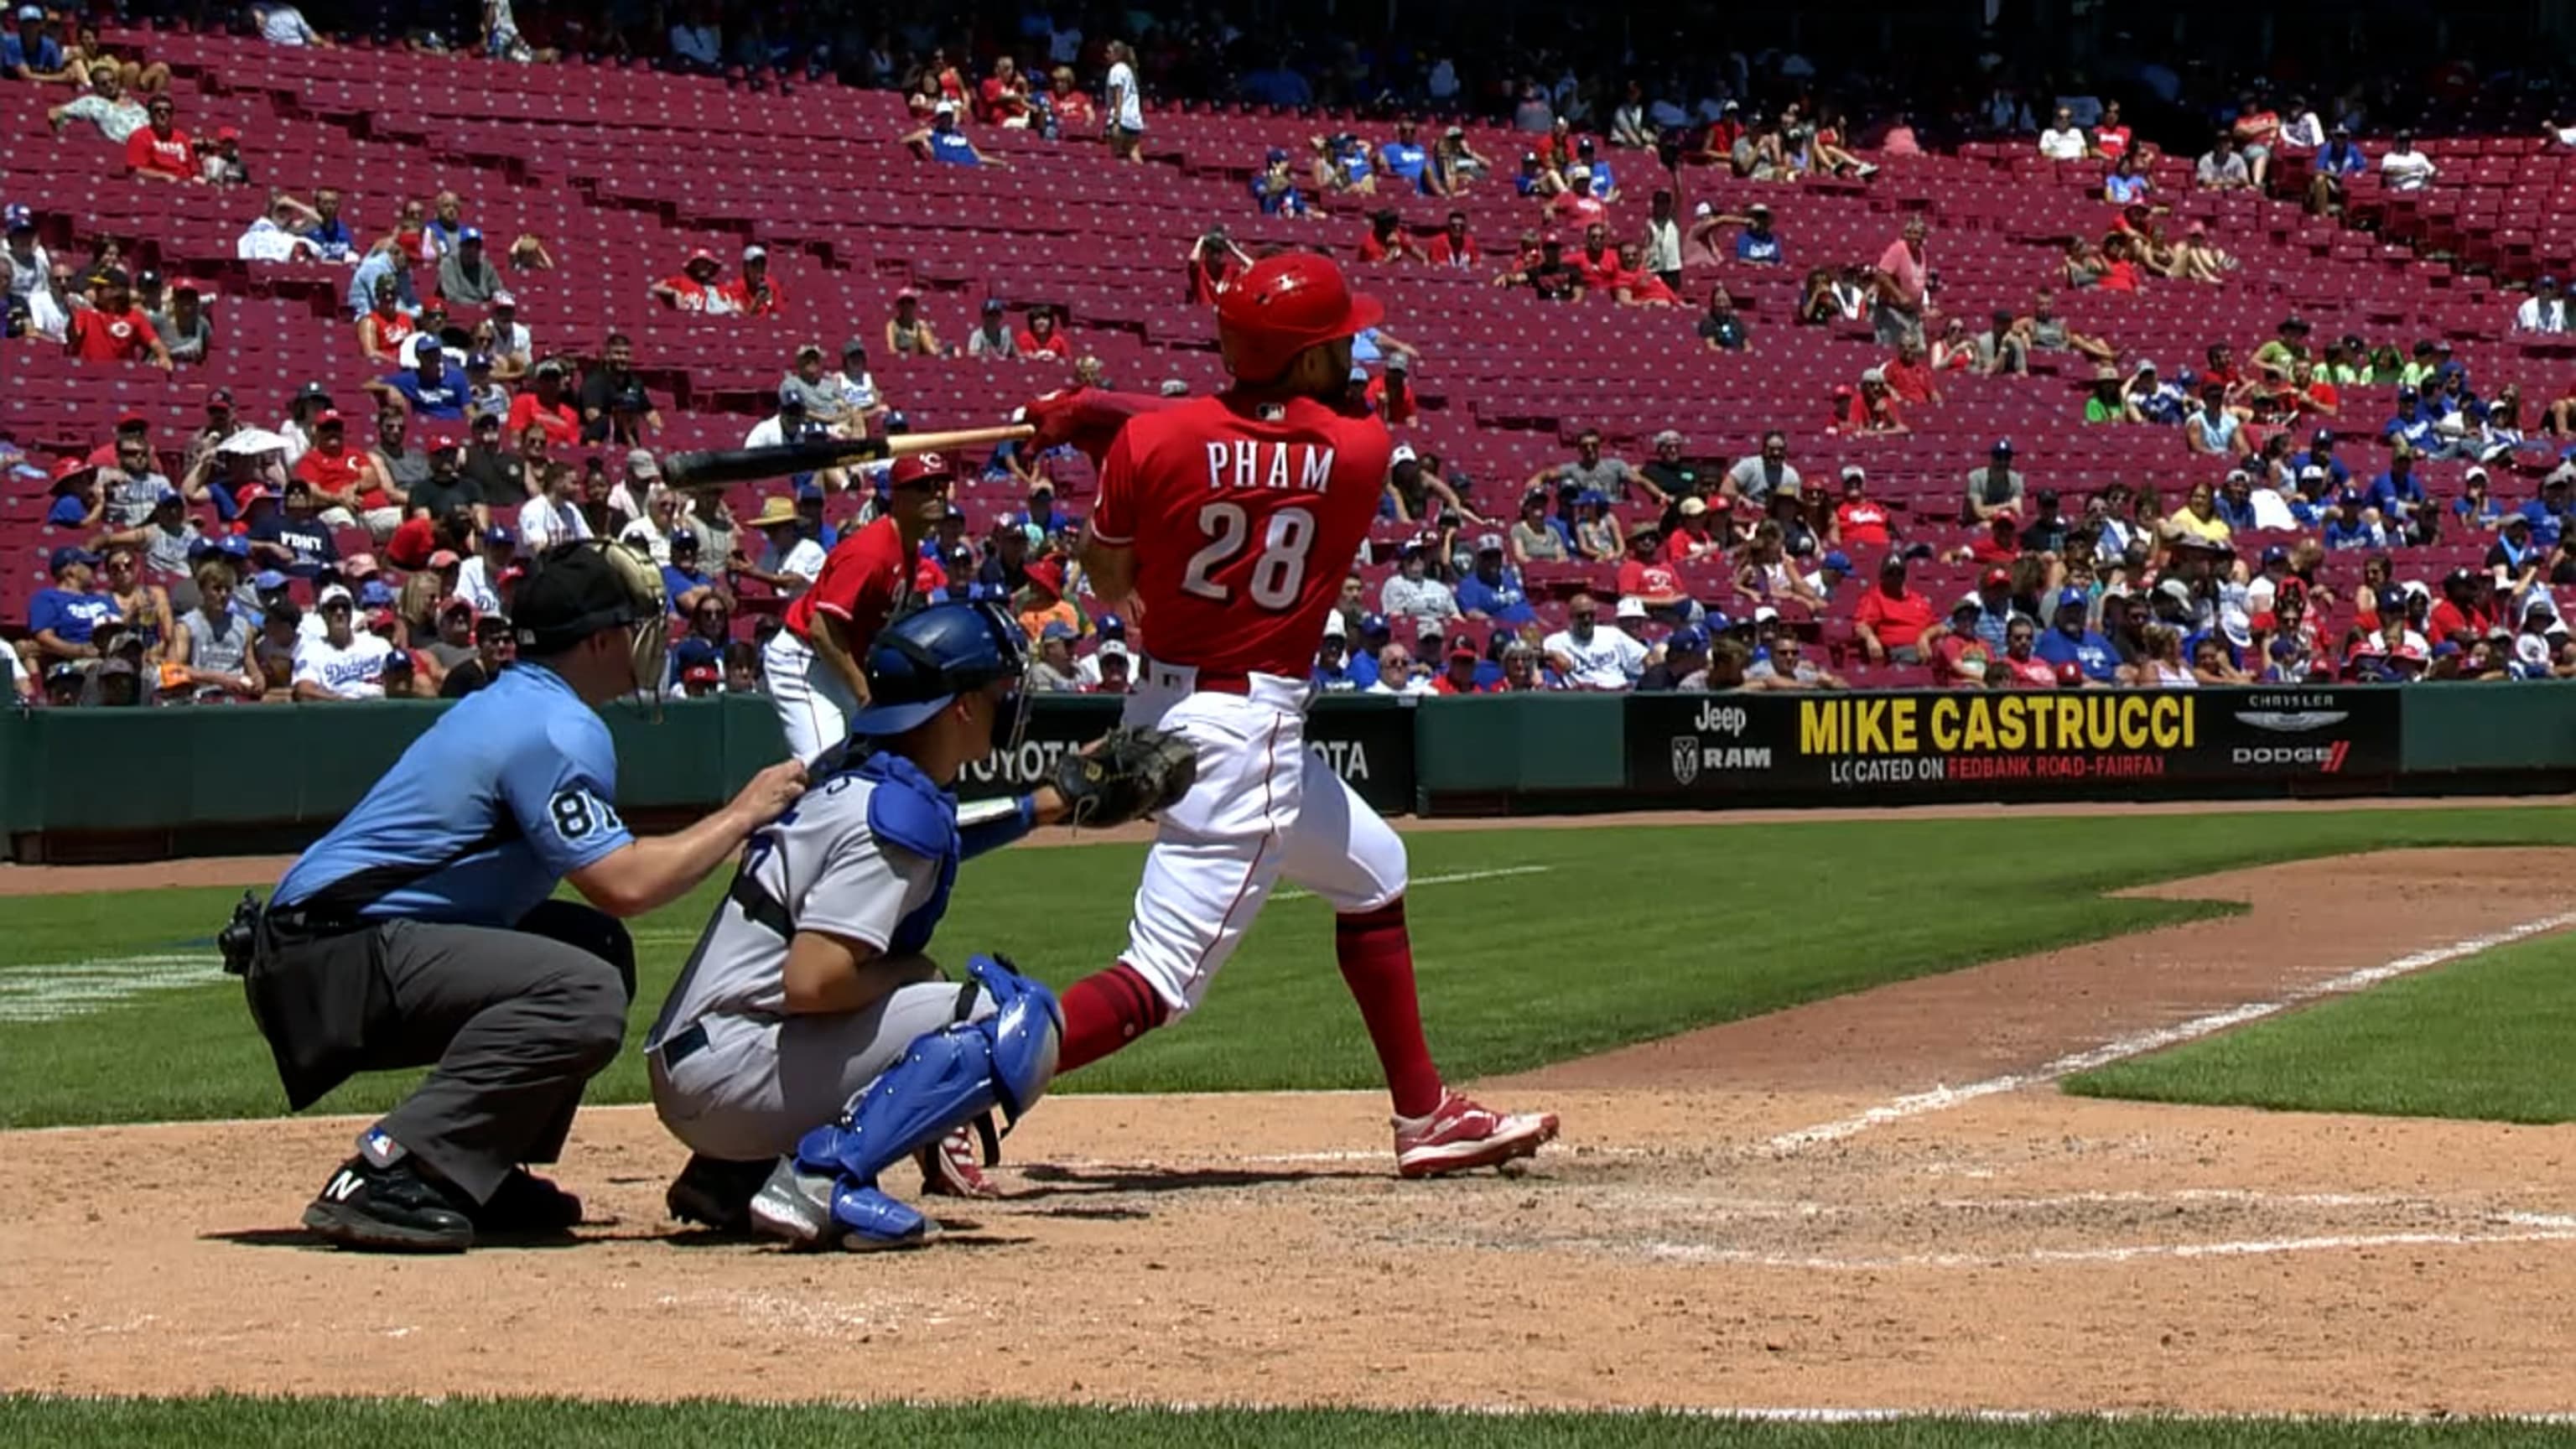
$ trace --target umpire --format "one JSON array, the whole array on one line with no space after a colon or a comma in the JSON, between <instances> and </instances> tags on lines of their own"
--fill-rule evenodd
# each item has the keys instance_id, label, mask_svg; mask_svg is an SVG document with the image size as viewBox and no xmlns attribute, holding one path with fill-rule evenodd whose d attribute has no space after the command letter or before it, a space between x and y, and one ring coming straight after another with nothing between
<instances>
[{"instance_id":1,"label":"umpire","mask_svg":"<svg viewBox=\"0 0 2576 1449\"><path fill-rule=\"evenodd\" d=\"M580 1220L580 1201L519 1166L556 1160L588 1080L615 1057L636 983L631 938L617 919L652 911L690 890L799 796L805 772L792 761L761 772L725 808L678 835L638 841L615 812L616 757L598 704L660 685L666 608L657 570L625 546L592 540L548 550L514 592L518 663L448 711L324 838L299 858L255 918L247 902L227 940L293 1108L301 1111L357 1071L433 1066L414 1093L367 1130L303 1216L306 1227L343 1248L459 1252L481 1239L560 1235ZM593 905L549 898L566 879Z\"/></svg>"}]
</instances>

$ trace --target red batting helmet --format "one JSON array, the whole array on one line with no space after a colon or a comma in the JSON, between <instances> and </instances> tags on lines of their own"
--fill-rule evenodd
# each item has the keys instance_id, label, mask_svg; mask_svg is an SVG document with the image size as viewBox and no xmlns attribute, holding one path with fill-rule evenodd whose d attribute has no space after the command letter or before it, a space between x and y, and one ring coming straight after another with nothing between
<instances>
[{"instance_id":1,"label":"red batting helmet","mask_svg":"<svg viewBox=\"0 0 2576 1449\"><path fill-rule=\"evenodd\" d=\"M897 459L890 470L889 483L890 488L904 488L929 480L952 481L955 473L943 454L934 451L910 454Z\"/></svg>"},{"instance_id":2,"label":"red batting helmet","mask_svg":"<svg viewBox=\"0 0 2576 1449\"><path fill-rule=\"evenodd\" d=\"M1288 253L1258 261L1222 294L1217 305L1218 336L1227 367L1238 379L1257 384L1279 379L1300 352L1314 346L1350 336L1378 324L1385 312L1378 300L1351 292L1341 270L1330 258L1310 253Z\"/></svg>"}]
</instances>

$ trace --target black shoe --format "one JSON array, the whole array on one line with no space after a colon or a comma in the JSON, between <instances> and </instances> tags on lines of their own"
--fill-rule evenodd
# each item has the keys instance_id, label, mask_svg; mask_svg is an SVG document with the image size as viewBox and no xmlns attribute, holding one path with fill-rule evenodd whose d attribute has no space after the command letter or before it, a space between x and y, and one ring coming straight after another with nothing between
<instances>
[{"instance_id":1,"label":"black shoe","mask_svg":"<svg viewBox=\"0 0 2576 1449\"><path fill-rule=\"evenodd\" d=\"M341 1166L303 1215L306 1228L340 1247L382 1251L462 1252L475 1244L475 1226L450 1198L421 1176L408 1159L380 1168L361 1157L353 1157Z\"/></svg>"},{"instance_id":2,"label":"black shoe","mask_svg":"<svg viewBox=\"0 0 2576 1449\"><path fill-rule=\"evenodd\" d=\"M583 1219L580 1198L522 1169L512 1168L488 1201L465 1210L481 1240L563 1238Z\"/></svg>"},{"instance_id":3,"label":"black shoe","mask_svg":"<svg viewBox=\"0 0 2576 1449\"><path fill-rule=\"evenodd\" d=\"M750 1205L777 1164L775 1159L737 1162L695 1153L666 1191L666 1208L676 1221L700 1224L724 1233L748 1235L755 1230Z\"/></svg>"}]
</instances>

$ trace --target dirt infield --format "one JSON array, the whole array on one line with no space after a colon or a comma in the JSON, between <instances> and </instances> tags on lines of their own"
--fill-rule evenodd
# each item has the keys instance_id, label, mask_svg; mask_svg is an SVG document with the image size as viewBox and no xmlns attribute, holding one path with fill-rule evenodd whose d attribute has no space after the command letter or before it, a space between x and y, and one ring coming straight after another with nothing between
<instances>
[{"instance_id":1,"label":"dirt infield","mask_svg":"<svg viewBox=\"0 0 2576 1449\"><path fill-rule=\"evenodd\" d=\"M2144 1106L2064 1098L2048 1084L2070 1061L2196 1029L2217 1012L2365 979L2371 968L2565 924L2576 851L2427 851L2290 865L2160 887L2161 894L2248 900L2250 913L1912 982L1488 1084L1494 1097L1563 1111L1567 1138L1526 1176L1408 1185L1390 1176L1381 1099L1358 1093L1053 1099L1013 1139L1006 1200L946 1215L952 1239L916 1255L800 1258L678 1231L661 1216L660 1187L684 1155L639 1108L586 1113L560 1176L592 1203L587 1245L404 1262L317 1250L291 1224L356 1125L347 1119L0 1134L0 1354L9 1387L58 1391L539 1392L645 1398L984 1397L1300 1403L2473 1413L2570 1409L2563 1349L2576 1332L2576 1131ZM2512 920L2470 882L2515 880Z\"/></svg>"}]
</instances>

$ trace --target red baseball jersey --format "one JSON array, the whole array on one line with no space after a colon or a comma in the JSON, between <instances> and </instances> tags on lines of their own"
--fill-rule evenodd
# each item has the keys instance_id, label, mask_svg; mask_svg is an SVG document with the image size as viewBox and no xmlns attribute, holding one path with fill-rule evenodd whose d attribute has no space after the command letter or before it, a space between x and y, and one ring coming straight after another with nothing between
<instances>
[{"instance_id":1,"label":"red baseball jersey","mask_svg":"<svg viewBox=\"0 0 2576 1449\"><path fill-rule=\"evenodd\" d=\"M863 650L909 593L913 580L915 560L908 558L892 518L880 518L842 538L830 552L814 583L789 603L782 621L798 638L810 641L815 613L822 612L851 625L855 650Z\"/></svg>"},{"instance_id":2,"label":"red baseball jersey","mask_svg":"<svg viewBox=\"0 0 2576 1449\"><path fill-rule=\"evenodd\" d=\"M1134 546L1136 593L1153 634L1153 657L1160 662L1214 672L1256 672L1304 679L1310 674L1329 611L1378 507L1390 463L1393 439L1377 419L1340 412L1319 402L1252 403L1228 393L1133 417L1105 455L1091 531L1102 544Z\"/></svg>"}]
</instances>

